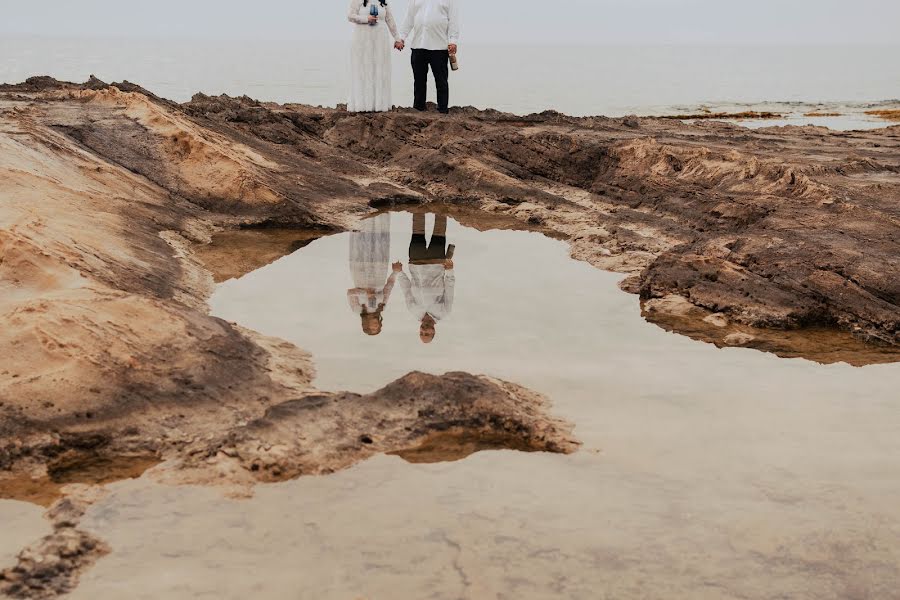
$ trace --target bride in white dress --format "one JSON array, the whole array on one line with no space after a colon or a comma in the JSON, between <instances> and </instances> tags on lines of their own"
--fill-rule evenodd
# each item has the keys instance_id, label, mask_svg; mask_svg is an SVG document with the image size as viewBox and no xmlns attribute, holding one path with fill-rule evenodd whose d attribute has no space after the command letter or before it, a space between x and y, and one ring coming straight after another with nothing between
<instances>
[{"instance_id":1,"label":"bride in white dress","mask_svg":"<svg viewBox=\"0 0 900 600\"><path fill-rule=\"evenodd\" d=\"M354 24L354 30L351 51L351 86L348 108L349 112L379 112L388 111L392 108L391 93L391 59L392 37L395 43L400 42L397 27L391 10L386 0L351 0L347 19ZM373 4L378 10L378 16L374 17L370 14Z\"/></svg>"}]
</instances>

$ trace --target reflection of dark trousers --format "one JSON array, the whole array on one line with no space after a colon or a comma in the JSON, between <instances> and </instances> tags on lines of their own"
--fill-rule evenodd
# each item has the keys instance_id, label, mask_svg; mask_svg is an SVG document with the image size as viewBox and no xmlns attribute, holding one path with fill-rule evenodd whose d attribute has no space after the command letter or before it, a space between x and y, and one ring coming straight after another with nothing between
<instances>
[{"instance_id":1,"label":"reflection of dark trousers","mask_svg":"<svg viewBox=\"0 0 900 600\"><path fill-rule=\"evenodd\" d=\"M433 235L429 245L424 234L413 234L409 249L409 257L412 264L418 263L441 262L446 259L446 236Z\"/></svg>"},{"instance_id":2,"label":"reflection of dark trousers","mask_svg":"<svg viewBox=\"0 0 900 600\"><path fill-rule=\"evenodd\" d=\"M426 239L426 214L413 214L412 236L409 250L410 264L430 264L441 263L447 258L446 235L448 218L444 215L436 215L433 234L429 245Z\"/></svg>"},{"instance_id":3,"label":"reflection of dark trousers","mask_svg":"<svg viewBox=\"0 0 900 600\"><path fill-rule=\"evenodd\" d=\"M421 111L426 110L427 82L429 66L434 76L436 86L438 106L439 111L447 113L449 104L449 50L435 50L413 49L411 59L414 76L414 108Z\"/></svg>"}]
</instances>

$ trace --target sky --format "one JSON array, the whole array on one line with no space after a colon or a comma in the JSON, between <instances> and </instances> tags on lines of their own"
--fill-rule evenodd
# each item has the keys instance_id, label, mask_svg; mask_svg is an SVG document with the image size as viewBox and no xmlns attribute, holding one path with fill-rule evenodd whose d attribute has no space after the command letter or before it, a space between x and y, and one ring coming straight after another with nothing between
<instances>
[{"instance_id":1,"label":"sky","mask_svg":"<svg viewBox=\"0 0 900 600\"><path fill-rule=\"evenodd\" d=\"M900 44L900 0L460 0L463 20L463 43L548 45L649 44ZM258 40L339 40L348 38L350 29L346 19L348 0L0 0L0 35L155 37ZM408 0L388 0L398 14L404 13Z\"/></svg>"}]
</instances>

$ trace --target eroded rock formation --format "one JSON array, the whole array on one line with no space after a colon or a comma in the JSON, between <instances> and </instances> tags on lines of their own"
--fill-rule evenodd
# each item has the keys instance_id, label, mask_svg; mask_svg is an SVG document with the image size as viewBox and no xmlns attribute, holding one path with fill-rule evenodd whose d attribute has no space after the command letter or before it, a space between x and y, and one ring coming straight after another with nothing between
<instances>
[{"instance_id":1,"label":"eroded rock formation","mask_svg":"<svg viewBox=\"0 0 900 600\"><path fill-rule=\"evenodd\" d=\"M640 295L651 321L714 343L771 348L791 356L791 341L755 333L811 327L853 335L857 350L880 342L889 354L900 339L900 126L869 132L835 132L815 127L750 130L722 123L683 124L669 120L572 118L552 112L524 117L462 108L449 117L403 110L374 115L199 95L184 106L165 101L130 83L109 85L94 79L81 86L37 78L0 89L0 310L6 326L0 336L0 485L50 502L65 490L56 473L67 472L72 483L98 483L87 466L104 460L167 461L156 476L173 481L228 482L240 486L344 468L379 451L418 461L489 447L568 452L575 448L570 425L549 417L544 399L511 384L465 374L411 375L370 396L319 393L312 387L313 363L303 350L208 316L206 300L215 282L195 251L221 230L278 225L322 232L343 230L374 209L393 205L438 203L503 220L570 241L574 258L629 275L622 287ZM72 586L77 572L105 551L102 542L80 536L75 517L21 557L19 567L4 573L5 592L25 597L51 596ZM66 558L58 576L43 572L39 555ZM57 487L23 492L22 476Z\"/></svg>"}]
</instances>

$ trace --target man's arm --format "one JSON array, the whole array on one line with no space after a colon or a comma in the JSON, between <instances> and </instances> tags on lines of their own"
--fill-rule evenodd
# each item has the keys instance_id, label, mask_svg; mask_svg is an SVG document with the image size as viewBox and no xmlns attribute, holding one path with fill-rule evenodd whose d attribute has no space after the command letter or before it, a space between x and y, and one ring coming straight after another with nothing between
<instances>
[{"instance_id":1,"label":"man's arm","mask_svg":"<svg viewBox=\"0 0 900 600\"><path fill-rule=\"evenodd\" d=\"M399 273L399 284L404 294L407 306L410 310L414 309L417 303L412 290L412 285L410 280L406 273Z\"/></svg>"},{"instance_id":2,"label":"man's arm","mask_svg":"<svg viewBox=\"0 0 900 600\"><path fill-rule=\"evenodd\" d=\"M455 286L455 278L452 261L447 261L449 268L445 269L444 274L444 284L445 288L444 295L444 300L445 316L450 314L453 305Z\"/></svg>"},{"instance_id":3,"label":"man's arm","mask_svg":"<svg viewBox=\"0 0 900 600\"><path fill-rule=\"evenodd\" d=\"M417 8L417 0L410 0L410 2L404 22L400 30L399 36L402 43L405 43L409 35L413 31L415 24L415 19Z\"/></svg>"},{"instance_id":4,"label":"man's arm","mask_svg":"<svg viewBox=\"0 0 900 600\"><path fill-rule=\"evenodd\" d=\"M458 0L451 0L450 5L450 9L448 37L451 52L455 53L459 41L460 33L460 25L459 4Z\"/></svg>"}]
</instances>

